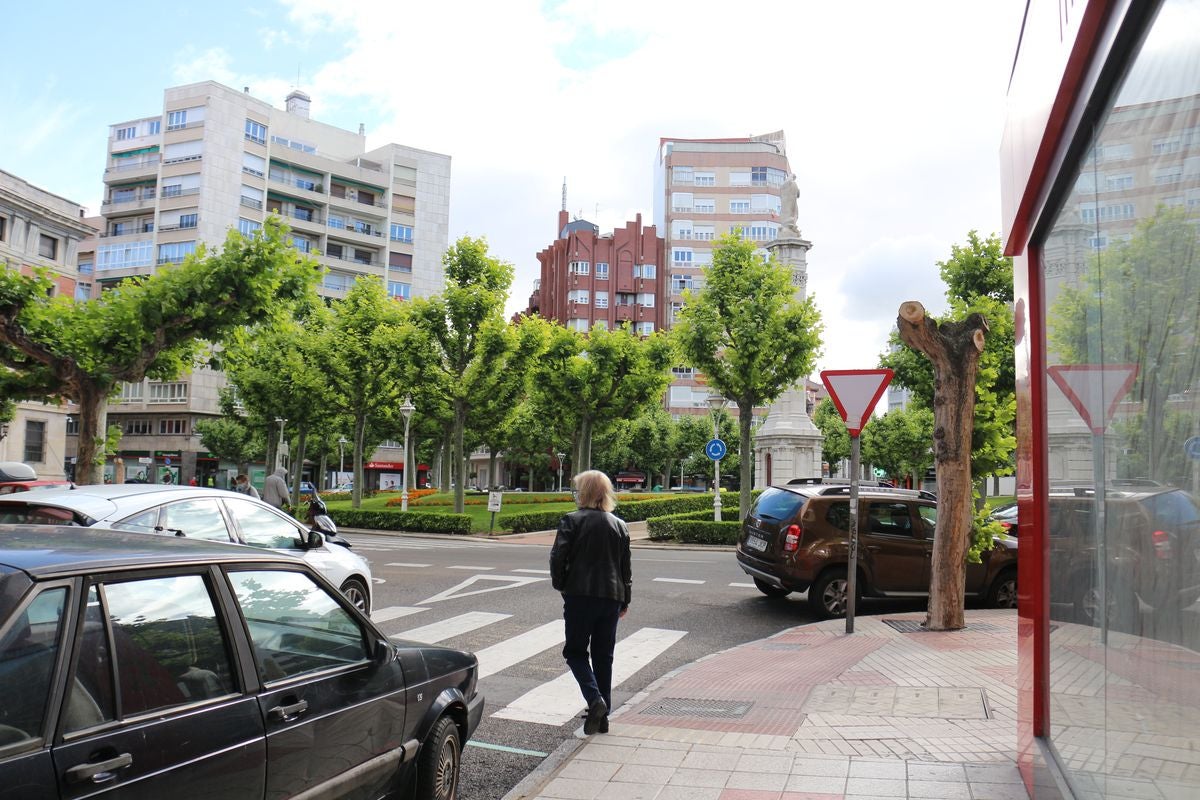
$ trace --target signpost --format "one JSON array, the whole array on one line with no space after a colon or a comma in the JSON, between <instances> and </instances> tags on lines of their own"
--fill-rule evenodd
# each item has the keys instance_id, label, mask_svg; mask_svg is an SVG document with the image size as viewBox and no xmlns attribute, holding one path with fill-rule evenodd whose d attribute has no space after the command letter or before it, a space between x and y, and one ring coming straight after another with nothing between
<instances>
[{"instance_id":1,"label":"signpost","mask_svg":"<svg viewBox=\"0 0 1200 800\"><path fill-rule=\"evenodd\" d=\"M722 521L721 512L720 479L720 460L727 454L727 447L721 439L713 438L707 442L704 449L705 453L714 463L714 470L715 474L714 481L714 521Z\"/></svg>"},{"instance_id":2,"label":"signpost","mask_svg":"<svg viewBox=\"0 0 1200 800\"><path fill-rule=\"evenodd\" d=\"M889 369L869 370L826 370L821 372L822 381L846 425L851 439L851 475L849 505L850 510L846 596L846 634L853 633L856 606L859 505L858 501L860 474L860 434L893 376L893 371Z\"/></svg>"},{"instance_id":3,"label":"signpost","mask_svg":"<svg viewBox=\"0 0 1200 800\"><path fill-rule=\"evenodd\" d=\"M499 491L490 491L488 494L488 501L487 508L491 515L489 530L489 536L493 535L496 513L501 510L503 493Z\"/></svg>"}]
</instances>

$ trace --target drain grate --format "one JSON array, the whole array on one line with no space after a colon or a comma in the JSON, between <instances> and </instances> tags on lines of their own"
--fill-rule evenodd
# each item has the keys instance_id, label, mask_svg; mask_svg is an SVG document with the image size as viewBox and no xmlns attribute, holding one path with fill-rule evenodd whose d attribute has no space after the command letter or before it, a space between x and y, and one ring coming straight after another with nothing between
<instances>
[{"instance_id":1,"label":"drain grate","mask_svg":"<svg viewBox=\"0 0 1200 800\"><path fill-rule=\"evenodd\" d=\"M927 631L920 620L907 620L885 619L881 622L897 631L904 633L922 633ZM965 631L970 632L993 633L1000 633L1004 631L1003 627L988 623L971 623L966 626Z\"/></svg>"},{"instance_id":2,"label":"drain grate","mask_svg":"<svg viewBox=\"0 0 1200 800\"><path fill-rule=\"evenodd\" d=\"M731 719L742 719L754 705L753 701L733 701L680 698L666 698L658 703L640 712L640 714L685 717Z\"/></svg>"}]
</instances>

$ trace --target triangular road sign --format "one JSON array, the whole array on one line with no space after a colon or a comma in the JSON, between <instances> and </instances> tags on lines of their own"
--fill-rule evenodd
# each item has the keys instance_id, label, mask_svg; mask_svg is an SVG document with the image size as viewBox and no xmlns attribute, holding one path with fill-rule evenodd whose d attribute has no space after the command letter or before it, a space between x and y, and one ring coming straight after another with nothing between
<instances>
[{"instance_id":1,"label":"triangular road sign","mask_svg":"<svg viewBox=\"0 0 1200 800\"><path fill-rule=\"evenodd\" d=\"M1103 434L1116 411L1116 407L1132 387L1138 373L1138 364L1081 364L1077 365L1056 365L1047 368L1047 373L1075 408L1087 426L1096 434Z\"/></svg>"},{"instance_id":2,"label":"triangular road sign","mask_svg":"<svg viewBox=\"0 0 1200 800\"><path fill-rule=\"evenodd\" d=\"M851 436L858 436L893 376L892 369L874 369L872 370L825 370L820 373L823 382L844 421Z\"/></svg>"}]
</instances>

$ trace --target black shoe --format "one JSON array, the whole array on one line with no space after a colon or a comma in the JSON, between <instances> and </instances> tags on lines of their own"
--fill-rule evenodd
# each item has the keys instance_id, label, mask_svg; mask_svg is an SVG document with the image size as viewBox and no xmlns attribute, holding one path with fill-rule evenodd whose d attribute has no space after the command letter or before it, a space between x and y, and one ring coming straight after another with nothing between
<instances>
[{"instance_id":1,"label":"black shoe","mask_svg":"<svg viewBox=\"0 0 1200 800\"><path fill-rule=\"evenodd\" d=\"M603 734L607 734L609 731L609 719L607 713L600 721L598 728L598 733Z\"/></svg>"},{"instance_id":2,"label":"black shoe","mask_svg":"<svg viewBox=\"0 0 1200 800\"><path fill-rule=\"evenodd\" d=\"M607 706L602 698L598 697L589 704L587 716L584 723L584 731L585 735L592 735L598 732L601 724L607 717Z\"/></svg>"}]
</instances>

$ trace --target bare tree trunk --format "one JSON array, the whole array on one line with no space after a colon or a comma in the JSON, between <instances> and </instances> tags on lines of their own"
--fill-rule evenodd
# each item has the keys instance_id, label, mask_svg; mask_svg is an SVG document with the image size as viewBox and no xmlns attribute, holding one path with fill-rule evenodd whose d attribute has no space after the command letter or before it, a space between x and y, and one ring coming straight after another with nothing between
<instances>
[{"instance_id":1,"label":"bare tree trunk","mask_svg":"<svg viewBox=\"0 0 1200 800\"><path fill-rule=\"evenodd\" d=\"M464 435L466 411L465 403L461 401L456 401L455 406L454 431L454 446L456 457L457 472L454 495L454 513L460 514L464 512L464 499L466 478L469 468L469 454L464 451Z\"/></svg>"},{"instance_id":2,"label":"bare tree trunk","mask_svg":"<svg viewBox=\"0 0 1200 800\"><path fill-rule=\"evenodd\" d=\"M979 355L983 351L988 324L981 314L973 314L963 321L939 324L926 316L924 307L918 301L907 301L900 306L897 322L901 340L908 346L925 354L934 366L934 452L937 468L938 514L931 570L931 579L926 627L932 630L956 630L964 627L965 559L972 523L971 440Z\"/></svg>"},{"instance_id":3,"label":"bare tree trunk","mask_svg":"<svg viewBox=\"0 0 1200 800\"><path fill-rule=\"evenodd\" d=\"M500 484L496 479L497 451L489 444L489 452L488 491L493 490Z\"/></svg>"},{"instance_id":4,"label":"bare tree trunk","mask_svg":"<svg viewBox=\"0 0 1200 800\"><path fill-rule=\"evenodd\" d=\"M442 456L440 473L439 478L440 484L439 488L443 493L450 490L452 461L453 457L452 450L452 422L443 431L442 441L441 445L442 451Z\"/></svg>"},{"instance_id":5,"label":"bare tree trunk","mask_svg":"<svg viewBox=\"0 0 1200 800\"><path fill-rule=\"evenodd\" d=\"M291 491L292 497L293 515L299 512L300 488L306 447L307 429L301 428L298 436L296 456L292 463L292 487Z\"/></svg>"},{"instance_id":6,"label":"bare tree trunk","mask_svg":"<svg viewBox=\"0 0 1200 800\"><path fill-rule=\"evenodd\" d=\"M356 509L360 508L365 485L363 461L363 451L365 435L366 421L366 414L358 414L354 422L353 445L353 465L352 508Z\"/></svg>"},{"instance_id":7,"label":"bare tree trunk","mask_svg":"<svg viewBox=\"0 0 1200 800\"><path fill-rule=\"evenodd\" d=\"M100 451L106 438L107 426L107 397L105 393L84 384L80 389L78 400L80 424L75 476L75 483L80 485L97 484L102 483L103 463L103 455Z\"/></svg>"},{"instance_id":8,"label":"bare tree trunk","mask_svg":"<svg viewBox=\"0 0 1200 800\"><path fill-rule=\"evenodd\" d=\"M751 441L753 418L753 404L748 402L744 404L739 401L739 445L741 457L740 461L739 520L744 520L748 514L751 503L753 455Z\"/></svg>"}]
</instances>

